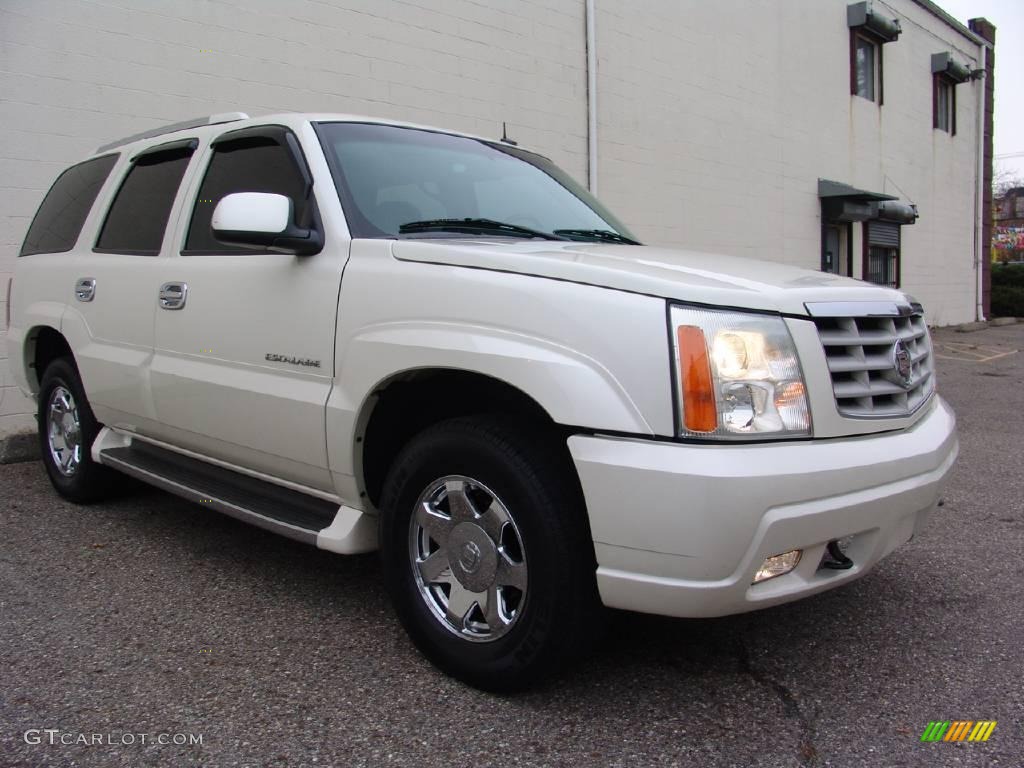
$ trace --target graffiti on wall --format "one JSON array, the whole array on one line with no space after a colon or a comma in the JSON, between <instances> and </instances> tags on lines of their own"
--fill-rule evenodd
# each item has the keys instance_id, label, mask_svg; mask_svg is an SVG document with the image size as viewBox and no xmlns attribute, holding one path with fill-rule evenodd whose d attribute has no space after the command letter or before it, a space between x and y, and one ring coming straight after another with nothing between
<instances>
[{"instance_id":1,"label":"graffiti on wall","mask_svg":"<svg viewBox=\"0 0 1024 768\"><path fill-rule=\"evenodd\" d=\"M993 229L992 244L992 252L993 260L1003 262L1024 260L1024 227L1012 227L998 226Z\"/></svg>"}]
</instances>

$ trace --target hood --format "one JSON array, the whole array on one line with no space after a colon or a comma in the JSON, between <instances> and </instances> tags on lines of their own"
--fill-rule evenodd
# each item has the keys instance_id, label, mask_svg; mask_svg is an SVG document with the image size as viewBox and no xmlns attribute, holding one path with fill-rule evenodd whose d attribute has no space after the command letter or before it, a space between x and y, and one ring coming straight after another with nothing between
<instances>
[{"instance_id":1,"label":"hood","mask_svg":"<svg viewBox=\"0 0 1024 768\"><path fill-rule=\"evenodd\" d=\"M806 315L805 302L828 301L905 301L904 295L898 291L835 275L776 263L732 256L648 246L552 241L517 241L486 239L450 239L442 240L393 240L393 255L398 259L493 270L562 280L656 296L680 301Z\"/></svg>"}]
</instances>

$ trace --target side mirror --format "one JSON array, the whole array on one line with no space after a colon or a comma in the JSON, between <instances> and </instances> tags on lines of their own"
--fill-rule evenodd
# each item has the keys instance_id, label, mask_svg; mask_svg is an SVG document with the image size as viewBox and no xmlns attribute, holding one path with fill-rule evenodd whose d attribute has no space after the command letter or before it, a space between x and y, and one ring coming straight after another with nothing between
<instances>
[{"instance_id":1,"label":"side mirror","mask_svg":"<svg viewBox=\"0 0 1024 768\"><path fill-rule=\"evenodd\" d=\"M267 248L274 251L299 255L309 255L317 253L322 249L323 243L320 232L315 228L305 229L293 225L293 202L284 195L256 192L241 192L227 195L218 202L211 220L211 226L215 239L226 244L243 246Z\"/></svg>"}]
</instances>

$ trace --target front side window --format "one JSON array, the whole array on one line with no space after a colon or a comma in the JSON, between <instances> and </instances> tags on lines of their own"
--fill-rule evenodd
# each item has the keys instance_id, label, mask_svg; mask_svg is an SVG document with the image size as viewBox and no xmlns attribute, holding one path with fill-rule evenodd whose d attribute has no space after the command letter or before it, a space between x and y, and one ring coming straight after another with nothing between
<instances>
[{"instance_id":1,"label":"front side window","mask_svg":"<svg viewBox=\"0 0 1024 768\"><path fill-rule=\"evenodd\" d=\"M266 248L223 244L214 238L211 223L212 216L218 202L226 195L239 192L263 192L283 195L292 199L294 218L301 221L305 215L305 181L292 156L286 148L271 136L250 136L217 144L199 191L190 222L184 252L193 254L242 253L265 252Z\"/></svg>"},{"instance_id":2,"label":"front side window","mask_svg":"<svg viewBox=\"0 0 1024 768\"><path fill-rule=\"evenodd\" d=\"M872 101L878 100L876 96L878 89L878 69L879 47L877 43L860 34L854 34L854 94Z\"/></svg>"},{"instance_id":3,"label":"front side window","mask_svg":"<svg viewBox=\"0 0 1024 768\"><path fill-rule=\"evenodd\" d=\"M635 238L599 202L546 158L508 145L418 129L362 123L320 123L316 127L331 167L353 238L387 238L468 234L618 242L635 242Z\"/></svg>"},{"instance_id":4,"label":"front side window","mask_svg":"<svg viewBox=\"0 0 1024 768\"><path fill-rule=\"evenodd\" d=\"M74 247L87 217L100 190L117 160L117 153L91 159L68 168L57 179L48 192L32 221L19 255L24 256L40 253L57 253L70 251Z\"/></svg>"},{"instance_id":5,"label":"front side window","mask_svg":"<svg viewBox=\"0 0 1024 768\"><path fill-rule=\"evenodd\" d=\"M96 251L145 255L159 255L168 220L178 189L195 147L195 141L175 142L174 146L164 149L158 148L135 158L110 207L95 247Z\"/></svg>"}]
</instances>

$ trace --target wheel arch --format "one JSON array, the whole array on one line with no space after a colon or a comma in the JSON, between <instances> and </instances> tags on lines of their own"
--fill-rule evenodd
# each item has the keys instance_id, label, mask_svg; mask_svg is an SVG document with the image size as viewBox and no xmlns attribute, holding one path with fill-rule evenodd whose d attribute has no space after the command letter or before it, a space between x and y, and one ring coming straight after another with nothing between
<instances>
[{"instance_id":1,"label":"wheel arch","mask_svg":"<svg viewBox=\"0 0 1024 768\"><path fill-rule=\"evenodd\" d=\"M43 374L50 363L61 357L67 357L75 364L74 355L69 343L60 330L49 325L36 325L26 333L22 350L24 371L26 380L32 392L38 394Z\"/></svg>"},{"instance_id":2,"label":"wheel arch","mask_svg":"<svg viewBox=\"0 0 1024 768\"><path fill-rule=\"evenodd\" d=\"M572 426L559 424L534 397L509 383L478 371L454 368L418 368L396 372L378 383L363 403L356 421L354 454L357 479L361 491L375 508L378 504L387 472L404 445L418 433L439 422L458 417L477 415L508 415L521 419L563 443L576 429ZM564 455L569 458L567 446Z\"/></svg>"},{"instance_id":3,"label":"wheel arch","mask_svg":"<svg viewBox=\"0 0 1024 768\"><path fill-rule=\"evenodd\" d=\"M394 386L439 375L465 377L485 384L484 390L495 395L487 401L492 413L495 403L514 408L513 413L529 413L550 427L651 435L655 432L625 385L591 350L575 348L547 337L517 332L499 326L418 319L369 324L338 338L337 377L327 404L327 448L331 470L340 496L361 508L376 508L379 467L370 467L371 482L366 483L365 437L382 395ZM425 413L436 412L435 401L424 401L420 409Z\"/></svg>"}]
</instances>

